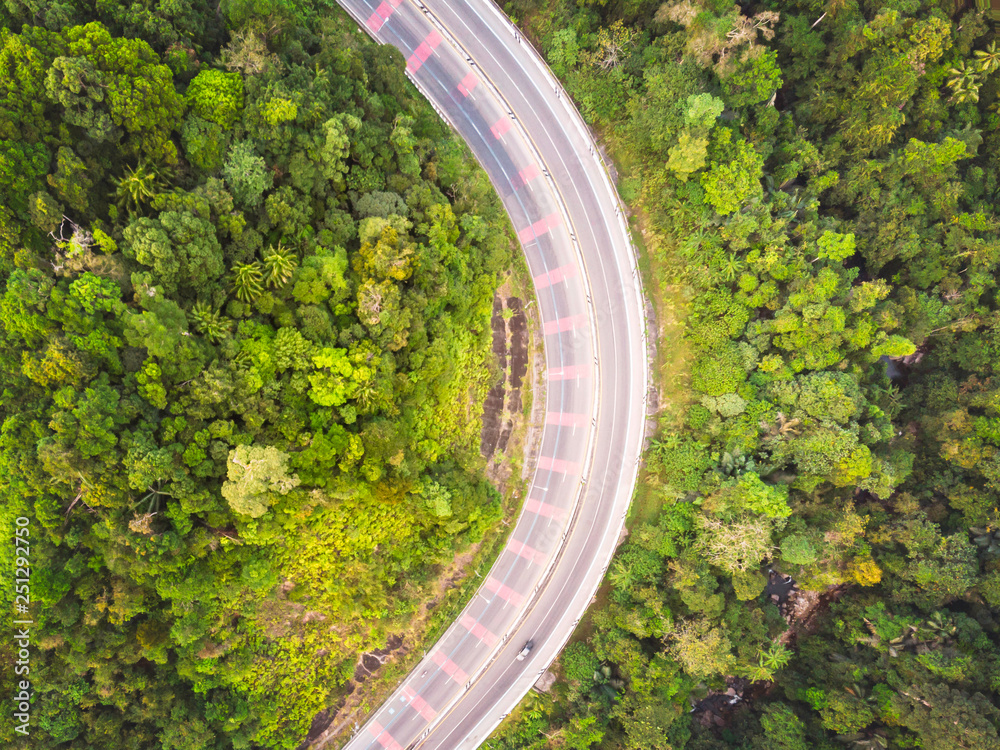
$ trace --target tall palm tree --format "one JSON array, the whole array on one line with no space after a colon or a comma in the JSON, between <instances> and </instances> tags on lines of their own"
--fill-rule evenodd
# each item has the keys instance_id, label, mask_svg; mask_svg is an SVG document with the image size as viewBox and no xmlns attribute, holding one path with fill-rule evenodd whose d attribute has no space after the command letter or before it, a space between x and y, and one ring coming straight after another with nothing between
<instances>
[{"instance_id":1,"label":"tall palm tree","mask_svg":"<svg viewBox=\"0 0 1000 750\"><path fill-rule=\"evenodd\" d=\"M366 380L358 385L355 397L359 405L366 411L371 409L377 398L378 394L374 382L370 380Z\"/></svg>"},{"instance_id":2,"label":"tall palm tree","mask_svg":"<svg viewBox=\"0 0 1000 750\"><path fill-rule=\"evenodd\" d=\"M238 299L245 302L251 302L263 293L262 281L263 277L261 266L258 262L243 264L237 264L233 266L233 288Z\"/></svg>"},{"instance_id":3,"label":"tall palm tree","mask_svg":"<svg viewBox=\"0 0 1000 750\"><path fill-rule=\"evenodd\" d=\"M610 571L608 577L614 586L620 590L628 590L635 584L635 577L632 570L629 566L618 560Z\"/></svg>"},{"instance_id":4,"label":"tall palm tree","mask_svg":"<svg viewBox=\"0 0 1000 750\"><path fill-rule=\"evenodd\" d=\"M976 66L982 74L988 75L1000 69L1000 49L998 49L996 41L994 41L984 50L977 50L974 54L976 58Z\"/></svg>"},{"instance_id":5,"label":"tall palm tree","mask_svg":"<svg viewBox=\"0 0 1000 750\"><path fill-rule=\"evenodd\" d=\"M264 271L264 277L268 287L274 288L284 285L291 279L297 264L297 259L294 251L285 247L279 242L277 246L271 246L263 259Z\"/></svg>"},{"instance_id":6,"label":"tall palm tree","mask_svg":"<svg viewBox=\"0 0 1000 750\"><path fill-rule=\"evenodd\" d=\"M721 261L717 269L719 273L727 282L731 282L735 280L745 268L745 262L734 253L728 253Z\"/></svg>"},{"instance_id":7,"label":"tall palm tree","mask_svg":"<svg viewBox=\"0 0 1000 750\"><path fill-rule=\"evenodd\" d=\"M216 342L224 338L229 330L229 324L222 317L218 310L214 310L205 303L198 301L193 306L190 312L190 316L197 331L211 341Z\"/></svg>"},{"instance_id":8,"label":"tall palm tree","mask_svg":"<svg viewBox=\"0 0 1000 750\"><path fill-rule=\"evenodd\" d=\"M979 98L979 89L982 84L979 74L973 66L967 66L963 59L955 67L948 70L949 75L948 86L952 89L955 102L959 104L969 101L978 102Z\"/></svg>"},{"instance_id":9,"label":"tall palm tree","mask_svg":"<svg viewBox=\"0 0 1000 750\"><path fill-rule=\"evenodd\" d=\"M111 180L116 189L110 193L118 206L131 212L138 212L142 206L150 202L158 193L163 191L167 184L167 175L159 168L149 163L141 162L134 168L126 167L125 172L121 177Z\"/></svg>"}]
</instances>

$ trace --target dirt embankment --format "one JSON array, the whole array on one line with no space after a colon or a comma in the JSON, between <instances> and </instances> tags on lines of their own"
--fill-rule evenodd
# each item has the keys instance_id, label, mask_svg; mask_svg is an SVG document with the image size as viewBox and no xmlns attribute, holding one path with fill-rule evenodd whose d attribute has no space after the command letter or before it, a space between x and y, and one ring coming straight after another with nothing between
<instances>
[{"instance_id":1,"label":"dirt embankment","mask_svg":"<svg viewBox=\"0 0 1000 750\"><path fill-rule=\"evenodd\" d=\"M523 411L522 386L528 370L528 324L522 302L517 296L504 299L499 293L494 297L492 323L492 351L503 377L489 392L484 406L483 425L481 435L481 453L492 460L496 453L505 454L517 420Z\"/></svg>"}]
</instances>

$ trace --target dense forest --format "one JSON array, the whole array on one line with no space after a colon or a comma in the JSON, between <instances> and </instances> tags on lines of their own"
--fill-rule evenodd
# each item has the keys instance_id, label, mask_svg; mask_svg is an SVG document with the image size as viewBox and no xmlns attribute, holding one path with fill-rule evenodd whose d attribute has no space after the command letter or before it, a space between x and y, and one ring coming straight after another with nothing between
<instances>
[{"instance_id":1,"label":"dense forest","mask_svg":"<svg viewBox=\"0 0 1000 750\"><path fill-rule=\"evenodd\" d=\"M611 566L601 604L560 660L561 682L549 696L531 695L487 747L659 750L811 750L901 748L996 750L1000 747L1000 327L1000 48L989 18L963 0L767 0L734 5L731 0L512 0L505 9L535 41L615 158L621 192L634 211L635 236L647 247L651 284L665 329L682 335L659 338L662 410L629 536Z\"/></svg>"},{"instance_id":2,"label":"dense forest","mask_svg":"<svg viewBox=\"0 0 1000 750\"><path fill-rule=\"evenodd\" d=\"M372 44L331 2L3 0L0 24L0 531L10 540L18 517L30 519L33 748L294 748L351 677L357 654L407 626L438 568L500 517L499 498L480 473L478 414L490 383L489 320L494 286L512 260L506 220L485 177L405 79L400 53ZM610 151L649 264L649 291L660 312L660 415L627 540L612 563L602 600L558 664L562 680L548 696L532 696L489 747L622 750L1000 749L1000 50L990 18L965 0L761 0L511 0L506 9L535 41ZM12 692L11 644L3 642L1 689ZM13 601L13 579L1 576L0 601ZM4 544L0 564L14 569L14 547Z\"/></svg>"},{"instance_id":3,"label":"dense forest","mask_svg":"<svg viewBox=\"0 0 1000 750\"><path fill-rule=\"evenodd\" d=\"M488 180L404 76L400 52L374 44L337 8L303 2L154 2L5 0L0 7L0 525L4 540L0 589L7 613L13 598L15 518L28 518L31 568L32 748L294 748L351 677L359 652L406 628L438 568L500 518L499 496L483 477L478 441L482 402L496 375L489 348L492 299L499 277L511 264L512 233ZM13 695L13 657L8 637L1 648L4 696ZM0 719L3 737L13 737L10 709Z\"/></svg>"}]
</instances>

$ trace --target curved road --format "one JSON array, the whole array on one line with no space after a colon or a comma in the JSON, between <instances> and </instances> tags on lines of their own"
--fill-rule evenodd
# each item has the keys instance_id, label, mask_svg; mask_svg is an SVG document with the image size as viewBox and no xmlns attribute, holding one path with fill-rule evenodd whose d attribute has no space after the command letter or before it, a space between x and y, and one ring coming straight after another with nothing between
<instances>
[{"instance_id":1,"label":"curved road","mask_svg":"<svg viewBox=\"0 0 1000 750\"><path fill-rule=\"evenodd\" d=\"M338 0L378 42L393 44L407 59L407 74L446 120L463 137L497 189L518 235L532 274L544 332L547 414L534 476L522 512L508 542L476 596L419 665L348 743L349 750L454 750L478 747L560 652L596 592L617 543L633 491L644 434L647 379L647 358L642 300L634 256L618 200L583 121L549 70L490 0ZM515 656L529 638L536 645L521 662Z\"/></svg>"}]
</instances>

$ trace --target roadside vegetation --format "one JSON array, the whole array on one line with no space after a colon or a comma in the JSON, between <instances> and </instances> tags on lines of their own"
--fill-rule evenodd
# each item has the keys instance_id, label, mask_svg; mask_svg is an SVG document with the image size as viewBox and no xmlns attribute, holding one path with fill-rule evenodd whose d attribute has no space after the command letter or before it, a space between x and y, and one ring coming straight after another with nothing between
<instances>
[{"instance_id":1,"label":"roadside vegetation","mask_svg":"<svg viewBox=\"0 0 1000 750\"><path fill-rule=\"evenodd\" d=\"M405 632L437 585L436 576L501 518L501 498L485 479L479 449L482 403L497 374L490 352L490 317L495 287L512 262L508 222L486 177L405 78L400 53L373 43L337 8L301 2L209 3L11 2L0 5L0 528L8 541L17 516L30 521L33 715L31 747L203 750L298 747L317 713L334 705L350 683L360 651L385 646L388 635ZM4 542L0 589L6 612L13 598L13 545ZM0 721L3 737L13 737L9 710ZM3 690L14 678L4 650Z\"/></svg>"},{"instance_id":2,"label":"roadside vegetation","mask_svg":"<svg viewBox=\"0 0 1000 750\"><path fill-rule=\"evenodd\" d=\"M561 681L548 696L531 695L486 747L658 750L831 750L835 748L1000 749L1000 314L997 279L1000 250L1000 50L993 29L974 3L928 0L759 2L740 5L710 0L591 2L513 0L504 7L538 46L611 153L651 267L652 292L669 320L683 319L684 340L660 339L661 361L684 365L683 383L672 368L657 373L666 404L646 460L641 515L610 567L603 596L558 664Z\"/></svg>"}]
</instances>

